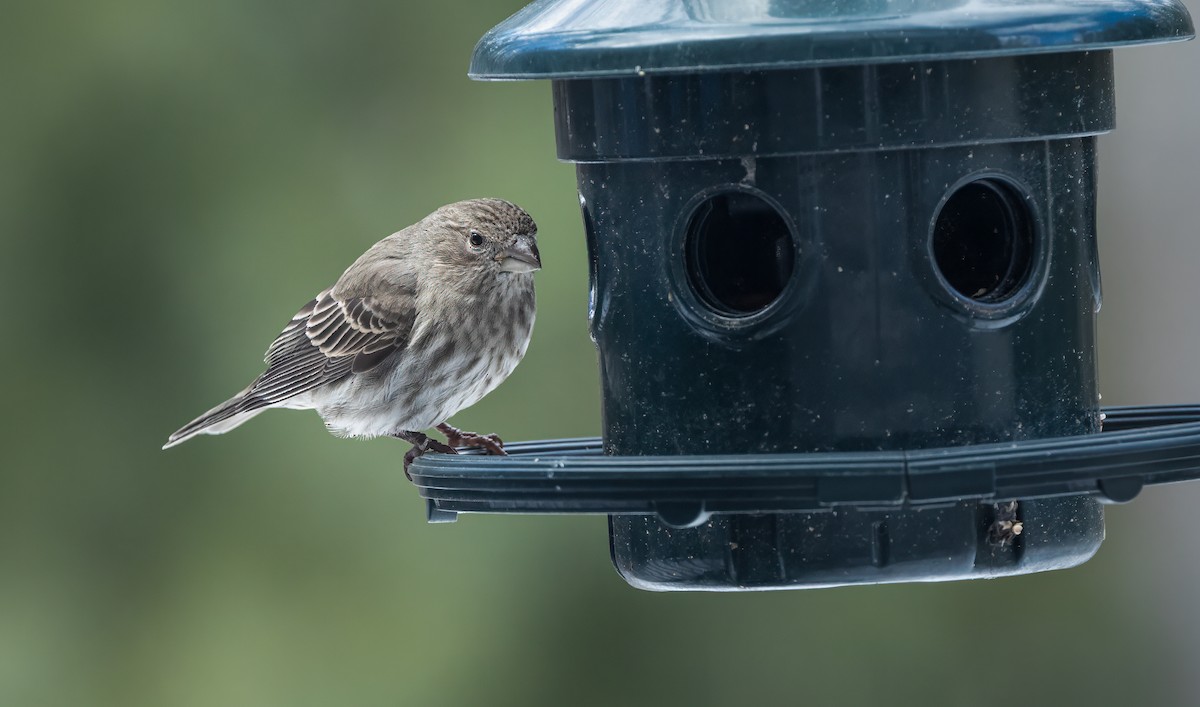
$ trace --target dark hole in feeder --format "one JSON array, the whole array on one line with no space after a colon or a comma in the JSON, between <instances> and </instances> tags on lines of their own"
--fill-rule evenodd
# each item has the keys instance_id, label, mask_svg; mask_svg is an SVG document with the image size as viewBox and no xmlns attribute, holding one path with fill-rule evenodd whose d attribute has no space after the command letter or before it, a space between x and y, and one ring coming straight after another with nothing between
<instances>
[{"instance_id":1,"label":"dark hole in feeder","mask_svg":"<svg viewBox=\"0 0 1200 707\"><path fill-rule=\"evenodd\" d=\"M932 246L934 262L947 284L962 296L983 303L998 303L1012 296L1025 282L1030 272L1034 255L1033 228L1025 201L1010 184L994 179L982 179L966 184L953 193L940 210L934 228Z\"/></svg>"},{"instance_id":2,"label":"dark hole in feeder","mask_svg":"<svg viewBox=\"0 0 1200 707\"><path fill-rule=\"evenodd\" d=\"M685 249L690 284L701 300L722 314L729 316L747 316L765 308L779 297L793 272L795 253L791 232L782 216L765 200L749 193L731 192L713 196L701 204L694 213L689 224Z\"/></svg>"}]
</instances>

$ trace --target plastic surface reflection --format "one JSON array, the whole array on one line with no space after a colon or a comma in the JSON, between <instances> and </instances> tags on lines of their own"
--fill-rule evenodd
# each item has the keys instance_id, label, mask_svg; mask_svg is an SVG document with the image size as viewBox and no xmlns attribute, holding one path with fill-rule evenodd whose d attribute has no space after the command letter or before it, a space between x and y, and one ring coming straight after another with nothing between
<instances>
[{"instance_id":1,"label":"plastic surface reflection","mask_svg":"<svg viewBox=\"0 0 1200 707\"><path fill-rule=\"evenodd\" d=\"M1016 2L1009 0L928 0L823 2L815 0L543 0L530 5L489 32L477 46L470 68L471 77L483 79L596 77L655 71L700 71L740 67L777 68L844 63L858 63L1091 49L1186 39L1194 33L1186 8L1178 0L1141 1L1059 0L1055 2Z\"/></svg>"}]
</instances>

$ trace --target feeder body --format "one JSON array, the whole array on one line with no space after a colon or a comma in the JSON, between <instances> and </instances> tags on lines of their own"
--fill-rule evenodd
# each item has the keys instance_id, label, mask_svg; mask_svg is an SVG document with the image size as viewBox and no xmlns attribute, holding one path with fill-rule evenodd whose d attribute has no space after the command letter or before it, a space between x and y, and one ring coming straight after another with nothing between
<instances>
[{"instance_id":1,"label":"feeder body","mask_svg":"<svg viewBox=\"0 0 1200 707\"><path fill-rule=\"evenodd\" d=\"M1111 54L1104 51L997 59L555 82L559 155L576 162L592 269L591 324L600 357L606 453L628 456L886 450L960 445L1097 432L1100 426L1094 341L1100 299L1095 226L1095 136L1113 126ZM892 560L869 581L925 575L927 558L957 557L957 576L970 576L978 543L976 505L968 503L904 523L933 527L933 515L964 531L943 536L965 549L948 555L938 543L907 544L894 516L846 511L842 516L719 516L697 529L668 529L651 516L614 517L611 526L615 561L635 583L643 566L630 558L649 542L655 555L676 554L682 538L746 533L837 524L853 552L877 553L872 533L887 532ZM996 184L1020 220L1027 243L1012 291L991 301L977 300L949 284L933 253L938 217L956 194ZM976 215L949 233L967 249L1016 227L1004 207ZM784 544L749 543L772 557L764 584L833 581L811 568L809 553L791 553L805 572L773 555ZM1073 563L1091 554L1103 532L1098 507L1079 532L1086 545L1064 550ZM759 292L764 259L787 276L770 278L778 291ZM748 583L745 563L725 580L740 587ZM719 222L705 228L703 214L724 208ZM773 228L781 233L765 242L752 231Z\"/></svg>"},{"instance_id":2,"label":"feeder body","mask_svg":"<svg viewBox=\"0 0 1200 707\"><path fill-rule=\"evenodd\" d=\"M578 182L593 269L592 331L600 353L607 451L621 455L870 450L952 445L1095 432L1099 425L1093 327L1100 299L1096 242L1094 135L1112 127L1111 55L1102 52L992 60L665 78L635 78L557 84L559 152L579 163ZM947 197L978 181L1003 183L1028 222L1032 240L1022 281L1000 302L977 302L948 286L930 252L937 214ZM755 214L734 215L705 236L735 252L742 246L790 271L777 296L751 311L723 311L697 292L697 277L737 280L737 268L718 261L701 274L688 247L697 213L732 194L774 212L787 230L785 247L763 247L747 230L761 226ZM953 235L969 246L1008 227L998 213ZM726 289L757 299L756 283L733 281ZM682 158L689 145L705 154Z\"/></svg>"}]
</instances>

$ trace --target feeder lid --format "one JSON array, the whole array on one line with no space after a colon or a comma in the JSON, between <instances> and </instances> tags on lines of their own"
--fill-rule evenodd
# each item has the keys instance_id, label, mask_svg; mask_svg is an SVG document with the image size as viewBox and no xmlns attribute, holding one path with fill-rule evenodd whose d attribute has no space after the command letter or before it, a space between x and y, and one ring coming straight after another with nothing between
<instances>
[{"instance_id":1,"label":"feeder lid","mask_svg":"<svg viewBox=\"0 0 1200 707\"><path fill-rule=\"evenodd\" d=\"M776 68L930 60L1086 50L1191 39L1194 32L1189 14L1180 0L537 0L488 32L475 47L468 75L476 79L598 78L647 73Z\"/></svg>"}]
</instances>

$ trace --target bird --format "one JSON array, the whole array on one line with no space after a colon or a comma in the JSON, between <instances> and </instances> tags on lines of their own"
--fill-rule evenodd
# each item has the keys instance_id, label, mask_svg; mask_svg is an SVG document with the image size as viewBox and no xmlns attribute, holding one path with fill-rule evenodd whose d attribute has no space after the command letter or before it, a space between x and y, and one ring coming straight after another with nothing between
<instances>
[{"instance_id":1,"label":"bird","mask_svg":"<svg viewBox=\"0 0 1200 707\"><path fill-rule=\"evenodd\" d=\"M482 399L510 375L526 353L535 320L534 272L542 268L535 221L523 208L503 199L481 198L444 205L416 223L386 237L367 249L336 281L301 308L269 346L265 355L266 370L243 390L168 436L165 450L201 434L225 434L270 408L315 409L333 435L353 438L396 437L412 444L403 461L406 477L415 458L429 451L454 454L457 447L478 447L491 454L505 454L500 437L464 432L446 422L452 415ZM424 433L435 427L447 437L445 445Z\"/></svg>"}]
</instances>

